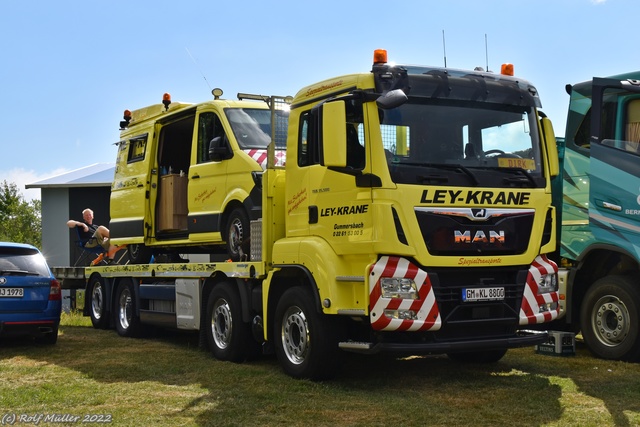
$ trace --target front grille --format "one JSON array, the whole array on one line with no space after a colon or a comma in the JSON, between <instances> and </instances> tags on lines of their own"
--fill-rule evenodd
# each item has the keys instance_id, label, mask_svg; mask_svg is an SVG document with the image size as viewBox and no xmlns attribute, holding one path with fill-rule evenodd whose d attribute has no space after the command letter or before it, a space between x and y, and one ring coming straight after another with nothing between
<instances>
[{"instance_id":1,"label":"front grille","mask_svg":"<svg viewBox=\"0 0 640 427\"><path fill-rule=\"evenodd\" d=\"M426 208L420 207L415 209L417 220L426 245L430 254L442 256L486 256L523 254L527 249L532 230L535 211L531 209L481 209L459 208Z\"/></svg>"},{"instance_id":2,"label":"front grille","mask_svg":"<svg viewBox=\"0 0 640 427\"><path fill-rule=\"evenodd\" d=\"M443 322L443 331L447 331L457 323L462 327L466 324L479 321L513 325L518 320L524 288L528 270L526 266L517 267L491 268L477 268L455 269L449 268L427 269ZM462 290L466 288L485 288L488 287L505 287L505 300L493 301L462 302Z\"/></svg>"}]
</instances>

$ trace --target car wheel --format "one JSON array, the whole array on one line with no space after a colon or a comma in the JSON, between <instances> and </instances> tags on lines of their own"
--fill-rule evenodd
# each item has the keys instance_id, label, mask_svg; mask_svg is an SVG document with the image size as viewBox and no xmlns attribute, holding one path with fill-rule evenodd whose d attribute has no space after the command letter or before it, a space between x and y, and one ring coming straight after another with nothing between
<instances>
[{"instance_id":1,"label":"car wheel","mask_svg":"<svg viewBox=\"0 0 640 427\"><path fill-rule=\"evenodd\" d=\"M227 222L226 228L225 239L228 253L232 261L243 261L249 259L250 243L250 223L246 212L241 208L236 208L231 213Z\"/></svg>"},{"instance_id":2,"label":"car wheel","mask_svg":"<svg viewBox=\"0 0 640 427\"><path fill-rule=\"evenodd\" d=\"M132 264L146 264L150 261L153 254L152 250L148 247L143 244L131 244L127 246L129 259Z\"/></svg>"},{"instance_id":3,"label":"car wheel","mask_svg":"<svg viewBox=\"0 0 640 427\"><path fill-rule=\"evenodd\" d=\"M58 335L58 326L56 325L51 332L48 333L42 336L36 337L35 340L36 343L42 345L54 345L57 343Z\"/></svg>"}]
</instances>

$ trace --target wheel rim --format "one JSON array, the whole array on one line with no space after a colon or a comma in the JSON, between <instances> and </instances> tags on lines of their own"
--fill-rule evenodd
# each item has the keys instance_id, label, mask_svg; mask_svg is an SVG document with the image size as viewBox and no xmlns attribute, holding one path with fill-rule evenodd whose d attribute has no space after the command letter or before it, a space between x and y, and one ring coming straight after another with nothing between
<instances>
[{"instance_id":1,"label":"wheel rim","mask_svg":"<svg viewBox=\"0 0 640 427\"><path fill-rule=\"evenodd\" d=\"M140 253L140 249L138 245L136 244L131 244L133 245L129 245L127 249L128 249L129 253L132 258L136 258L139 257Z\"/></svg>"},{"instance_id":2,"label":"wheel rim","mask_svg":"<svg viewBox=\"0 0 640 427\"><path fill-rule=\"evenodd\" d=\"M628 335L630 328L630 317L629 312L625 304L618 297L611 295L606 295L599 299L595 305L592 314L592 328L597 339L603 344L607 346L616 346L621 344Z\"/></svg>"},{"instance_id":3,"label":"wheel rim","mask_svg":"<svg viewBox=\"0 0 640 427\"><path fill-rule=\"evenodd\" d=\"M307 319L303 311L298 306L293 306L288 309L284 316L282 327L281 336L284 352L289 361L294 364L298 365L304 362L309 350L310 343L309 338L309 329Z\"/></svg>"},{"instance_id":4,"label":"wheel rim","mask_svg":"<svg viewBox=\"0 0 640 427\"><path fill-rule=\"evenodd\" d=\"M124 289L120 296L119 301L119 307L118 314L119 322L123 329L128 329L130 325L131 317L131 307L132 303L130 291L128 289Z\"/></svg>"},{"instance_id":5,"label":"wheel rim","mask_svg":"<svg viewBox=\"0 0 640 427\"><path fill-rule=\"evenodd\" d=\"M102 287L100 283L95 283L93 287L91 298L91 303L92 301L91 307L93 316L96 320L100 320L102 316L103 298L103 291Z\"/></svg>"},{"instance_id":6,"label":"wheel rim","mask_svg":"<svg viewBox=\"0 0 640 427\"><path fill-rule=\"evenodd\" d=\"M230 247L234 253L238 253L242 244L244 236L244 232L242 223L239 218L235 218L230 225L229 233Z\"/></svg>"},{"instance_id":7,"label":"wheel rim","mask_svg":"<svg viewBox=\"0 0 640 427\"><path fill-rule=\"evenodd\" d=\"M211 328L214 341L217 347L221 349L224 349L228 347L232 333L232 317L229 303L224 299L220 298L215 303L211 319Z\"/></svg>"}]
</instances>

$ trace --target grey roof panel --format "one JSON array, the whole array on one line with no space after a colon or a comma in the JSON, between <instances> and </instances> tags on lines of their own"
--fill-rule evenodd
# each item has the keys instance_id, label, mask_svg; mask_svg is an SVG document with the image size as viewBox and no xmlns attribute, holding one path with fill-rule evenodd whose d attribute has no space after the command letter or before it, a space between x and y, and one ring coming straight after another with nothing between
<instances>
[{"instance_id":1,"label":"grey roof panel","mask_svg":"<svg viewBox=\"0 0 640 427\"><path fill-rule=\"evenodd\" d=\"M59 188L82 187L98 187L111 186L114 177L115 167L115 163L99 163L91 165L33 183L25 185L25 189L36 188Z\"/></svg>"}]
</instances>

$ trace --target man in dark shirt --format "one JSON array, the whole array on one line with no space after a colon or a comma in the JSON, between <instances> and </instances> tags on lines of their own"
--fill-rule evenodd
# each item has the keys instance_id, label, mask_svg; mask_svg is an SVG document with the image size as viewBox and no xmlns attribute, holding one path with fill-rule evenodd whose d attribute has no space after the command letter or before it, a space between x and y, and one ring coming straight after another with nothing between
<instances>
[{"instance_id":1,"label":"man in dark shirt","mask_svg":"<svg viewBox=\"0 0 640 427\"><path fill-rule=\"evenodd\" d=\"M107 254L108 259L112 261L114 256L117 251L118 247L110 244L110 235L107 227L100 225L100 226L93 224L94 213L91 209L88 208L83 210L83 221L69 220L67 224L69 228L79 227L79 234L82 240L86 241L94 237L96 243L92 246L92 242L89 242L87 247L92 247L98 245L102 246Z\"/></svg>"}]
</instances>

